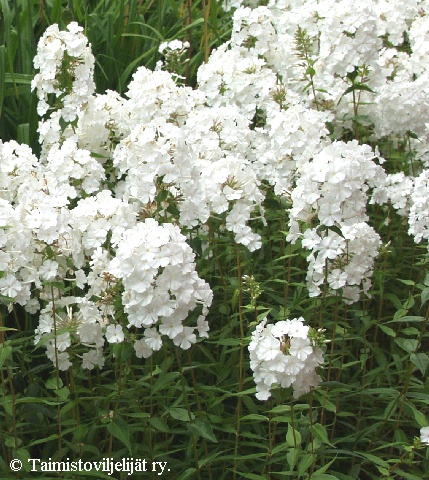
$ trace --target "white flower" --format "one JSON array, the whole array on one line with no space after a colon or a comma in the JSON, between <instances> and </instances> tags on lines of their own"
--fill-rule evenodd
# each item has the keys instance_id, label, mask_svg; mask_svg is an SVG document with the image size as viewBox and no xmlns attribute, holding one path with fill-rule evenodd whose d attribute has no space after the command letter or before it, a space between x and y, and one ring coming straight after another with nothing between
<instances>
[{"instance_id":1,"label":"white flower","mask_svg":"<svg viewBox=\"0 0 429 480\"><path fill-rule=\"evenodd\" d=\"M162 345L162 341L161 337L155 328L147 328L144 333L145 339L145 341L149 348L154 351L160 350L160 349Z\"/></svg>"},{"instance_id":2,"label":"white flower","mask_svg":"<svg viewBox=\"0 0 429 480\"><path fill-rule=\"evenodd\" d=\"M348 277L347 273L342 271L339 269L333 269L329 274L327 279L329 284L331 288L336 290L346 285Z\"/></svg>"},{"instance_id":3,"label":"white flower","mask_svg":"<svg viewBox=\"0 0 429 480\"><path fill-rule=\"evenodd\" d=\"M180 320L174 317L168 317L162 319L159 328L160 333L167 335L171 339L173 339L182 332L184 328Z\"/></svg>"},{"instance_id":4,"label":"white flower","mask_svg":"<svg viewBox=\"0 0 429 480\"><path fill-rule=\"evenodd\" d=\"M420 439L422 443L429 445L429 427L422 427L420 430Z\"/></svg>"},{"instance_id":5,"label":"white flower","mask_svg":"<svg viewBox=\"0 0 429 480\"><path fill-rule=\"evenodd\" d=\"M58 263L52 260L47 259L42 265L39 269L39 274L44 280L49 281L55 279L56 276L58 271Z\"/></svg>"},{"instance_id":6,"label":"white flower","mask_svg":"<svg viewBox=\"0 0 429 480\"><path fill-rule=\"evenodd\" d=\"M313 353L313 348L308 338L304 338L294 337L296 338L291 338L289 351L290 355L294 356L300 360L305 361L307 357Z\"/></svg>"},{"instance_id":7,"label":"white flower","mask_svg":"<svg viewBox=\"0 0 429 480\"><path fill-rule=\"evenodd\" d=\"M208 338L209 336L208 332L210 331L209 323L206 321L204 316L200 315L198 318L197 323L197 330L200 338L201 337Z\"/></svg>"},{"instance_id":8,"label":"white flower","mask_svg":"<svg viewBox=\"0 0 429 480\"><path fill-rule=\"evenodd\" d=\"M137 340L134 344L134 348L136 353L137 358L147 358L151 356L153 352L153 351L148 345L145 339L139 339L141 340Z\"/></svg>"},{"instance_id":9,"label":"white flower","mask_svg":"<svg viewBox=\"0 0 429 480\"><path fill-rule=\"evenodd\" d=\"M105 360L101 352L97 349L92 349L82 354L82 368L90 370L95 369L93 368L97 366L101 369L104 365Z\"/></svg>"},{"instance_id":10,"label":"white flower","mask_svg":"<svg viewBox=\"0 0 429 480\"><path fill-rule=\"evenodd\" d=\"M192 327L189 327L185 326L180 333L177 334L173 339L173 343L181 348L185 350L189 349L196 341L196 336Z\"/></svg>"},{"instance_id":11,"label":"white flower","mask_svg":"<svg viewBox=\"0 0 429 480\"><path fill-rule=\"evenodd\" d=\"M106 339L109 343L120 343L124 341L124 334L121 326L116 324L116 325L111 324L107 326L105 335Z\"/></svg>"},{"instance_id":12,"label":"white flower","mask_svg":"<svg viewBox=\"0 0 429 480\"><path fill-rule=\"evenodd\" d=\"M62 334L57 336L56 341L56 346L59 352L66 350L71 344L70 332L66 332Z\"/></svg>"},{"instance_id":13,"label":"white flower","mask_svg":"<svg viewBox=\"0 0 429 480\"><path fill-rule=\"evenodd\" d=\"M9 274L5 277L0 278L0 290L1 294L10 298L15 298L21 289L22 288L20 283L14 275Z\"/></svg>"}]
</instances>

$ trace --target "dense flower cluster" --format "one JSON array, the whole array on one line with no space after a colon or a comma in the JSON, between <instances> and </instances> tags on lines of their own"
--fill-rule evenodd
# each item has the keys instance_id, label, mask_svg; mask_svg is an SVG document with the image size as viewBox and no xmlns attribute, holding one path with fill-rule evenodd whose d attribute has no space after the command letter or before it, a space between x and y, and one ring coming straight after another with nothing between
<instances>
[{"instance_id":1,"label":"dense flower cluster","mask_svg":"<svg viewBox=\"0 0 429 480\"><path fill-rule=\"evenodd\" d=\"M183 322L198 304L202 304L202 314L199 319L198 330L202 337L207 331L204 320L212 300L212 293L207 283L199 278L195 270L194 255L177 226L168 223L160 225L153 219L149 218L134 227L125 231L120 240L115 256L109 263L107 271L117 279L121 280L124 287L122 301L128 321L128 327L145 328L144 337L134 343L137 356L147 358L155 350L160 350L162 343L160 333L166 335L178 346L187 350L196 340L193 327L184 326Z\"/></svg>"},{"instance_id":2,"label":"dense flower cluster","mask_svg":"<svg viewBox=\"0 0 429 480\"><path fill-rule=\"evenodd\" d=\"M297 93L302 101L319 109L330 109L334 113L338 129L350 128L351 119L358 109L360 114L369 116L377 138L393 133L402 134L411 130L426 138L428 68L427 63L428 0L362 2L358 11L350 0L271 0L265 3L254 0L225 0L225 9L235 8L233 34L229 45L216 53L209 64L201 70L201 79L211 89L218 85L230 100L239 104L242 95L253 96L252 106L266 107L268 82L258 96L256 83L252 84L253 94L247 86L244 93L235 89L233 82L245 77L238 63L230 59L240 58L242 63L258 58L262 69L261 76L267 82L271 72L275 73L277 78L289 93ZM205 75L205 71L213 73L212 77Z\"/></svg>"},{"instance_id":3,"label":"dense flower cluster","mask_svg":"<svg viewBox=\"0 0 429 480\"><path fill-rule=\"evenodd\" d=\"M249 345L250 363L256 385L256 397L260 400L267 400L271 394L271 389L275 386L280 386L284 388L293 387L293 397L297 398L310 391L311 387L317 386L321 379L315 370L324 363L322 347L323 339L319 332L315 332L304 324L304 319L301 317L290 320L281 320L274 324L266 324L267 319L263 320L256 328L252 334L251 341Z\"/></svg>"}]
</instances>

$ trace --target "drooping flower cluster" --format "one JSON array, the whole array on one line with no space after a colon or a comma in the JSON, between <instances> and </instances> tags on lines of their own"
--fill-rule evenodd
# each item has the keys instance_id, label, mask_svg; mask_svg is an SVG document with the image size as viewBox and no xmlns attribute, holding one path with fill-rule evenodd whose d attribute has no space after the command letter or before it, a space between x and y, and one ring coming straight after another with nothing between
<instances>
[{"instance_id":1,"label":"drooping flower cluster","mask_svg":"<svg viewBox=\"0 0 429 480\"><path fill-rule=\"evenodd\" d=\"M323 337L320 332L316 332L304 323L304 319L301 317L290 320L281 320L274 324L266 324L267 319L263 320L256 328L252 335L248 349L250 354L250 365L256 385L256 397L260 400L267 400L271 395L272 388L278 386L285 388L293 387L294 399L309 392L312 387L316 387L321 382L316 370L324 363L322 347Z\"/></svg>"}]
</instances>

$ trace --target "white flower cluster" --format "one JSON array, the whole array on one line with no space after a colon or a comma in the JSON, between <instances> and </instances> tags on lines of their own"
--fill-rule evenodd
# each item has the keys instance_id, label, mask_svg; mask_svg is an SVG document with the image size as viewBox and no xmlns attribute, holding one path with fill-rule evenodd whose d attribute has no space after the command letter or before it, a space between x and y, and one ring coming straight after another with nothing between
<instances>
[{"instance_id":1,"label":"white flower cluster","mask_svg":"<svg viewBox=\"0 0 429 480\"><path fill-rule=\"evenodd\" d=\"M398 214L404 217L408 217L410 209L410 197L414 184L413 179L407 176L402 172L398 172L398 173L386 175L385 180L376 186L373 192L371 203L385 204L389 201Z\"/></svg>"},{"instance_id":2,"label":"white flower cluster","mask_svg":"<svg viewBox=\"0 0 429 480\"><path fill-rule=\"evenodd\" d=\"M276 82L267 83L272 71L289 92L298 93L304 103L313 103L319 109L328 108L334 112L337 126L341 128L350 128L350 120L356 113L356 103L359 103L359 113L369 115L375 127L375 136L379 138L390 133L402 134L410 130L427 137L426 121L429 105L426 100L428 84L428 17L429 5L427 0L361 2L358 11L351 0L269 0L268 2L229 0L224 2L226 10L235 7L233 33L229 47L219 49L201 71L199 79L203 89L212 92L213 88L221 88L228 98L239 104L241 96L253 97L252 107L256 103L265 110L267 102L267 92ZM259 74L266 84L259 95L256 90L258 83L245 80L248 69L239 67L236 57L243 64L259 59L262 70ZM344 95L352 83L353 75L356 88L354 99L350 91ZM235 85L240 79L245 89L237 89ZM409 50L402 48L408 42ZM313 88L307 88L310 79ZM223 97L211 94L218 100ZM301 32L301 43L297 41Z\"/></svg>"},{"instance_id":3,"label":"white flower cluster","mask_svg":"<svg viewBox=\"0 0 429 480\"><path fill-rule=\"evenodd\" d=\"M35 65L39 70L32 84L39 98L41 158L37 159L28 148L14 142L0 143L0 271L0 292L33 313L42 310L36 338L46 343L49 357L66 369L79 354L85 367L103 366L103 344L132 341L140 357L162 348L163 335L185 349L209 331L205 320L212 292L195 271L194 257L182 233L204 226L211 217L251 251L262 247L261 235L252 230L252 220L263 218L264 189L270 185L289 204L289 242L300 241L309 252L308 282L310 295L340 291L347 302L357 301L361 292L369 294L373 265L382 241L368 221L367 203L390 203L409 220L409 231L417 241L429 238L427 218L429 187L428 171L416 170L415 177L384 173L377 149L354 141L334 141L346 132L349 137L366 124L373 145L379 138L406 136L411 153L429 165L428 78L429 4L427 0L363 2L358 12L350 0L270 0L260 7L257 1L230 0L226 6L235 8L231 40L213 51L207 63L198 69L198 88L181 87L169 71L138 68L123 98L115 92L94 95L93 58L82 28L72 22L64 33L50 26L41 39ZM175 40L160 47L165 52L184 54L185 45ZM295 345L306 338L287 333L271 334L281 349L281 336L287 335ZM196 328L185 323L191 311L200 309ZM265 327L259 327L258 339L264 337ZM293 380L297 392L306 390ZM264 390L262 376L256 383Z\"/></svg>"},{"instance_id":4,"label":"white flower cluster","mask_svg":"<svg viewBox=\"0 0 429 480\"><path fill-rule=\"evenodd\" d=\"M161 334L168 336L176 346L187 349L196 341L195 328L182 325L190 313L199 303L202 307L202 314L199 319L198 330L202 337L207 333L207 326L204 320L212 301L212 293L207 283L199 278L195 269L194 254L177 227L168 223L160 225L153 219L149 218L134 227L125 231L120 241L115 256L108 265L108 273L121 280L124 287L122 301L128 321L128 327L144 328L144 337L134 343L137 356L146 358L162 346Z\"/></svg>"},{"instance_id":5,"label":"white flower cluster","mask_svg":"<svg viewBox=\"0 0 429 480\"><path fill-rule=\"evenodd\" d=\"M33 83L39 95L39 114L47 114L39 126L42 155L38 160L27 147L13 142L0 143L1 215L0 293L23 306L31 313L41 312L35 340L46 346L48 357L64 371L80 357L83 368L103 367L106 343L132 342L139 357L146 357L160 348L167 337L177 346L187 349L200 337L207 337L209 328L206 318L213 294L195 270L194 255L179 229L204 225L211 215L222 215L225 228L233 233L236 240L251 250L261 247L260 236L252 231L248 224L254 217L262 214L263 195L259 187L260 182L247 155L252 133L247 117L224 107L212 108L205 105L205 97L200 91L178 86L168 72L138 69L124 99L114 92L93 95L92 70L93 58L80 27L71 23L66 32L59 32L57 25L49 28L40 42L36 65L40 70ZM196 327L186 320L195 309ZM50 94L59 100L49 111Z\"/></svg>"},{"instance_id":6,"label":"white flower cluster","mask_svg":"<svg viewBox=\"0 0 429 480\"><path fill-rule=\"evenodd\" d=\"M310 328L304 324L304 319L301 317L290 320L281 320L274 324L266 325L267 319L263 320L252 334L248 349L250 354L250 364L256 386L256 397L260 400L267 400L271 395L271 391L274 386L280 386L284 388L292 387L294 398L298 398L302 395L309 392L312 387L316 387L321 380L316 370L324 363L322 347L318 345L323 343L319 334L317 342L311 339L312 333Z\"/></svg>"},{"instance_id":7,"label":"white flower cluster","mask_svg":"<svg viewBox=\"0 0 429 480\"><path fill-rule=\"evenodd\" d=\"M420 242L422 239L429 240L429 234L429 170L424 170L418 177L414 179L414 187L411 193L410 198L411 206L409 216L409 232L414 238L416 242Z\"/></svg>"},{"instance_id":8,"label":"white flower cluster","mask_svg":"<svg viewBox=\"0 0 429 480\"><path fill-rule=\"evenodd\" d=\"M321 294L321 285L327 281L330 290L335 291L341 289L345 300L349 302L358 301L361 288L366 295L370 289L373 265L381 243L380 237L371 226L367 225L368 217L366 210L369 189L385 181L385 171L374 160L375 156L370 147L366 145L359 145L357 141L347 143L335 142L327 146L299 169L300 174L295 187L291 193L292 206L290 210L290 232L287 239L294 243L301 237L303 247L311 251L307 259L309 263L307 280L311 297Z\"/></svg>"},{"instance_id":9,"label":"white flower cluster","mask_svg":"<svg viewBox=\"0 0 429 480\"><path fill-rule=\"evenodd\" d=\"M428 215L429 207L429 170L425 169L418 176L414 177L406 176L403 172L387 175L385 182L380 184L374 191L374 195L372 201L379 204L389 203L406 222L407 220L409 226L408 233L413 237L415 242L419 243L423 240L429 240L429 219Z\"/></svg>"},{"instance_id":10,"label":"white flower cluster","mask_svg":"<svg viewBox=\"0 0 429 480\"><path fill-rule=\"evenodd\" d=\"M68 24L67 31L59 31L57 24L49 26L39 41L37 54L34 59L34 66L39 69L32 82L31 88L36 90L39 101L37 110L40 116L50 113L49 119L40 121L39 132L45 148L60 140L60 121L61 117L65 122L74 122L82 107L92 96L95 90L95 85L93 79L93 73L95 60L92 54L86 37L81 33L84 29L75 22ZM61 108L50 104L52 97L61 104ZM54 107L55 112L47 112Z\"/></svg>"},{"instance_id":11,"label":"white flower cluster","mask_svg":"<svg viewBox=\"0 0 429 480\"><path fill-rule=\"evenodd\" d=\"M104 365L103 347L105 343L119 343L126 339L134 344L137 356L148 357L152 352L161 348L163 342L160 334L166 335L179 347L187 350L196 340L195 329L201 337L207 336L209 328L205 318L212 300L212 293L207 283L199 278L193 262L194 255L178 228L171 224L159 225L153 218L136 224L136 214L131 205L112 197L110 191L104 190L92 196L80 200L74 208L53 209L51 205L42 227L26 221L22 222L25 227L20 237L14 209L5 201L2 210L4 255L1 259L4 275L0 280L0 293L20 303L33 313L38 310L39 299L47 303L41 312L35 342L43 341L49 358L63 370L70 368L74 347L82 345L87 349L74 354L81 356L84 369ZM68 283L82 290L82 296L68 295L52 286L52 282ZM199 304L200 311L196 327L185 325L185 321ZM127 318L127 325L120 322L121 312L117 310L118 296L122 298L122 306ZM30 284L36 287L36 296L30 298ZM45 230L48 219L52 235L48 237ZM29 258L35 268L28 268ZM29 252L25 257L24 244Z\"/></svg>"},{"instance_id":12,"label":"white flower cluster","mask_svg":"<svg viewBox=\"0 0 429 480\"><path fill-rule=\"evenodd\" d=\"M209 108L203 104L204 96L197 90L177 86L168 72L158 71L152 72L141 66L134 76L127 93L129 100L121 99L109 92L103 99L99 94L81 114L76 132L84 147L112 159L111 179L116 179L115 194L126 202L132 203L142 211L147 211L161 191L168 193L164 206L174 203L179 211L178 221L180 225L191 228L205 223L211 215L225 215L225 227L234 234L236 241L254 250L261 246L260 236L252 231L248 223L253 218L261 215L261 205L264 197L259 187L260 181L247 154L253 133L249 127L249 121L234 108L220 107ZM119 109L128 114L114 115Z\"/></svg>"}]
</instances>

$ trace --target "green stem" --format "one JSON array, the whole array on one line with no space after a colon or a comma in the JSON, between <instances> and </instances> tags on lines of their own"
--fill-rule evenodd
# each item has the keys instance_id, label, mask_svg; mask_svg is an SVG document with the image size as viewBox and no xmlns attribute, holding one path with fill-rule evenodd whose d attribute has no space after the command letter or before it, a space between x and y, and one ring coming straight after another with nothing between
<instances>
[{"instance_id":1,"label":"green stem","mask_svg":"<svg viewBox=\"0 0 429 480\"><path fill-rule=\"evenodd\" d=\"M192 424L193 422L193 414L192 414L187 394L185 380L182 366L179 353L177 348L175 348L175 352L180 374L182 393L185 404L187 410L189 422ZM198 453L195 435L193 433L192 435L193 449L196 469L198 477L201 480L201 474L199 466L199 462Z\"/></svg>"},{"instance_id":2,"label":"green stem","mask_svg":"<svg viewBox=\"0 0 429 480\"><path fill-rule=\"evenodd\" d=\"M61 387L61 381L59 371L58 349L57 342L57 326L56 311L54 295L54 289L52 285L51 286L52 310L54 330L54 341L55 363L56 387L58 392ZM62 432L61 413L61 409L58 396L57 394L57 410L58 432L58 461L61 461L62 455Z\"/></svg>"},{"instance_id":3,"label":"green stem","mask_svg":"<svg viewBox=\"0 0 429 480\"><path fill-rule=\"evenodd\" d=\"M238 281L238 311L239 317L240 339L241 343L240 344L239 365L238 372L238 384L237 391L238 395L236 413L237 422L236 425L236 434L234 450L234 480L237 478L237 462L239 447L242 411L242 398L241 393L243 389L244 374L243 370L244 360L244 326L243 303L242 270L239 247L237 245L236 250L237 273Z\"/></svg>"}]
</instances>

